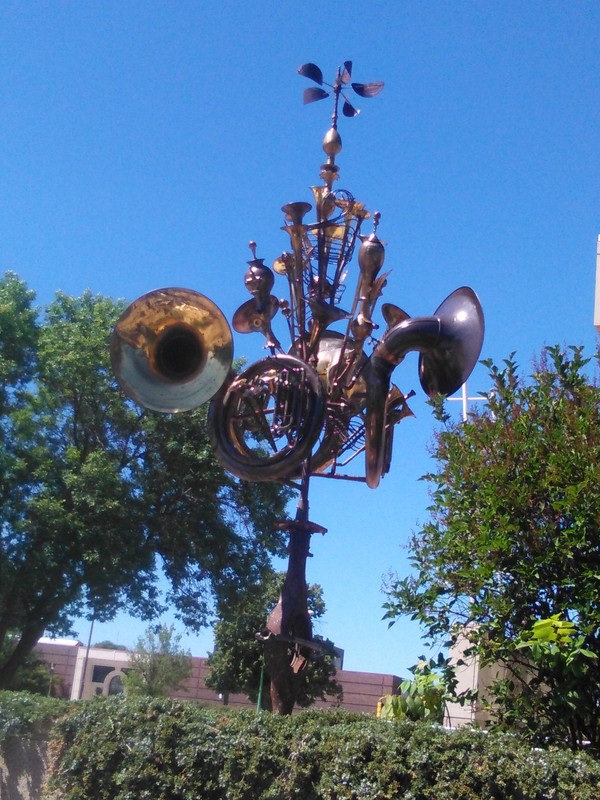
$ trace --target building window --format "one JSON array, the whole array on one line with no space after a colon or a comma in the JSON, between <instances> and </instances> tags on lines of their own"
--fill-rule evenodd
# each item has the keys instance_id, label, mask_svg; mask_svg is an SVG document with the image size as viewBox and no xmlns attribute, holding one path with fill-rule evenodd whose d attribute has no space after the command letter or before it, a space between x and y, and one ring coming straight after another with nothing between
<instances>
[{"instance_id":1,"label":"building window","mask_svg":"<svg viewBox=\"0 0 600 800\"><path fill-rule=\"evenodd\" d=\"M114 671L114 666L93 665L92 682L95 683L103 683L109 674Z\"/></svg>"},{"instance_id":2,"label":"building window","mask_svg":"<svg viewBox=\"0 0 600 800\"><path fill-rule=\"evenodd\" d=\"M108 689L108 694L113 695L120 694L124 692L124 687L121 676L120 674L116 674L110 681Z\"/></svg>"}]
</instances>

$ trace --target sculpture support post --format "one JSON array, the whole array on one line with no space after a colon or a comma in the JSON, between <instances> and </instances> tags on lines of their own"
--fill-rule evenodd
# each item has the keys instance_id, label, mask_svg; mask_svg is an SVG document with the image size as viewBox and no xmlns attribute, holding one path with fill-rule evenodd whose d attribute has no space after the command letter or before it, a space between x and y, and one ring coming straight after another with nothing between
<instances>
[{"instance_id":1,"label":"sculpture support post","mask_svg":"<svg viewBox=\"0 0 600 800\"><path fill-rule=\"evenodd\" d=\"M312 641L312 626L308 608L308 590L306 578L306 561L310 554L310 535L315 532L325 533L326 529L308 520L309 505L308 497L310 466L307 460L303 466L301 492L297 507L295 519L281 523L281 527L289 532L288 557L288 568L278 603L268 617L266 629L260 637L264 641L265 661L270 677L270 689L272 709L275 713L288 714L292 712L298 693L299 674L306 667L312 650L318 649Z\"/></svg>"}]
</instances>

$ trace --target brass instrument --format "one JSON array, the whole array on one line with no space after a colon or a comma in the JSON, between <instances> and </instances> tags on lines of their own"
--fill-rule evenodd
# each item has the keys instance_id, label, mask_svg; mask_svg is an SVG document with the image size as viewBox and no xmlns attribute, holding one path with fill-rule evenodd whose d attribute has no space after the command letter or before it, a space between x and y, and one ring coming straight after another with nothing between
<instances>
[{"instance_id":1,"label":"brass instrument","mask_svg":"<svg viewBox=\"0 0 600 800\"><path fill-rule=\"evenodd\" d=\"M371 488L376 488L383 473L386 429L386 409L392 372L402 361L409 351L419 351L419 375L422 388L430 397L436 394L451 395L466 381L476 363L481 350L484 328L483 313L478 299L472 289L463 287L456 290L442 303L431 317L412 318L401 315L400 321L390 327L376 346L369 361L369 376L367 382L366 453L366 481Z\"/></svg>"},{"instance_id":2,"label":"brass instrument","mask_svg":"<svg viewBox=\"0 0 600 800\"><path fill-rule=\"evenodd\" d=\"M191 410L210 399L220 388L230 372L233 356L233 339L226 318L212 301L195 291L178 288L167 288L153 291L142 296L128 307L116 324L111 338L110 351L113 370L124 392L134 400L147 408L165 413Z\"/></svg>"},{"instance_id":3,"label":"brass instrument","mask_svg":"<svg viewBox=\"0 0 600 800\"><path fill-rule=\"evenodd\" d=\"M231 330L219 308L202 294L184 289L161 289L142 296L129 307L115 327L111 345L113 367L124 392L149 409L165 412L185 411L210 400L209 431L218 458L226 469L242 479L260 481L296 481L303 470L320 476L347 477L346 468L360 453L365 452L364 481L373 489L390 467L394 425L412 414L405 395L391 383L392 373L409 351L419 351L419 381L426 394L450 394L460 387L476 364L482 345L484 325L482 309L473 290L464 287L453 292L430 317L411 317L396 305L386 303L381 307L386 329L378 339L374 312L390 273L381 273L386 249L377 234L382 215L374 212L372 232L364 234L362 228L372 214L346 190L333 188L340 174L336 159L343 147L337 124L340 97L344 116L357 114L344 92L348 84L362 97L376 96L383 84L350 84L351 62L346 62L333 86L334 114L322 144L326 159L320 170L322 185L312 187L314 205L304 201L283 204L284 231L289 235L291 250L282 252L270 269L256 254L256 243L250 242L252 256L243 281L252 298L240 304L231 321L236 334L260 333L270 354L236 376L231 373L233 350ZM357 245L359 270L349 311L341 306L346 280ZM273 328L278 313L287 325L290 343L286 352ZM323 87L322 73L315 64L301 66L299 73ZM329 96L323 88L313 88L305 91L305 103ZM274 293L276 277L287 282L288 299Z\"/></svg>"}]
</instances>

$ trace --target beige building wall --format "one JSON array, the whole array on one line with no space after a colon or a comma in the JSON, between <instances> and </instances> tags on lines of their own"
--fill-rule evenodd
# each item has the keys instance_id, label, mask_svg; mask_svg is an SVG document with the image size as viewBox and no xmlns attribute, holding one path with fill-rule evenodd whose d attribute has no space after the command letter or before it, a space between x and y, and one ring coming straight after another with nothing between
<instances>
[{"instance_id":1,"label":"beige building wall","mask_svg":"<svg viewBox=\"0 0 600 800\"><path fill-rule=\"evenodd\" d=\"M448 703L444 723L450 727L459 727L466 724L473 723L483 727L492 716L482 703L482 699L488 697L488 690L491 684L506 675L506 668L497 664L481 667L478 658L473 655L466 656L465 652L471 647L468 637L468 631L466 630L458 636L456 643L451 649L449 654L452 664L456 666L456 675L458 680L457 693L469 690L478 691L478 700L474 703L462 705L455 703ZM459 661L465 662L458 667Z\"/></svg>"},{"instance_id":2,"label":"beige building wall","mask_svg":"<svg viewBox=\"0 0 600 800\"><path fill-rule=\"evenodd\" d=\"M52 671L60 680L55 689L62 698L71 699L73 688L73 679L79 651L81 645L77 640L65 639L57 639L41 638L35 649L36 655L46 661L50 666Z\"/></svg>"},{"instance_id":3,"label":"beige building wall","mask_svg":"<svg viewBox=\"0 0 600 800\"><path fill-rule=\"evenodd\" d=\"M108 695L122 692L122 676L129 664L130 654L125 651L80 646L77 656L72 687L71 699L90 699L98 695Z\"/></svg>"},{"instance_id":4,"label":"beige building wall","mask_svg":"<svg viewBox=\"0 0 600 800\"><path fill-rule=\"evenodd\" d=\"M61 677L61 695L72 700L92 698L97 695L108 695L122 691L122 675L129 667L130 653L126 651L87 647L76 641L41 639L36 648L36 654L52 665L53 671ZM344 698L340 705L350 710L376 714L378 700L383 695L396 693L401 682L399 677L392 675L351 671L340 669L335 675L344 690ZM208 666L206 658L192 657L192 673L182 689L175 692L171 696L212 704L227 705L233 707L255 707L245 695L235 694L221 695L208 688L205 682ZM315 702L315 707L331 707L335 700Z\"/></svg>"},{"instance_id":5,"label":"beige building wall","mask_svg":"<svg viewBox=\"0 0 600 800\"><path fill-rule=\"evenodd\" d=\"M465 636L461 635L456 644L451 650L449 655L452 663L455 667L458 683L456 691L460 693L469 690L477 690L479 681L479 668L478 659L474 656L465 656L464 651L470 646ZM448 703L446 709L446 715L444 719L444 724L452 728L475 722L475 704L469 704L461 705L457 703ZM456 665L460 660L465 661L464 665Z\"/></svg>"}]
</instances>

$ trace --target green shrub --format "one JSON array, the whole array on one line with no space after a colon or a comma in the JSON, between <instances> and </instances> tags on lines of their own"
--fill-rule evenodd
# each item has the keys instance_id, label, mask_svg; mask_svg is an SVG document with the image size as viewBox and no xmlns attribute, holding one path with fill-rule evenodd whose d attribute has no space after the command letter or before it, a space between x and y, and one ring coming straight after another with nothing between
<instances>
[{"instance_id":1,"label":"green shrub","mask_svg":"<svg viewBox=\"0 0 600 800\"><path fill-rule=\"evenodd\" d=\"M192 703L160 699L116 697L83 703L57 726L58 754L54 767L54 781L61 789L64 800L263 800L352 800L360 798L375 800L587 800L596 800L600 783L600 764L586 755L557 750L533 750L515 736L464 730L449 732L435 724L404 722L392 723L340 710L303 712L287 718L263 713L200 708Z\"/></svg>"},{"instance_id":2,"label":"green shrub","mask_svg":"<svg viewBox=\"0 0 600 800\"><path fill-rule=\"evenodd\" d=\"M436 659L427 659L421 655L417 664L410 668L413 678L402 681L399 688L399 694L383 696L382 701L380 716L384 719L395 720L405 719L413 721L425 720L442 724L448 702L458 702L462 704L473 699L471 691L456 695L457 683L455 666L440 652Z\"/></svg>"},{"instance_id":3,"label":"green shrub","mask_svg":"<svg viewBox=\"0 0 600 800\"><path fill-rule=\"evenodd\" d=\"M0 691L0 743L10 736L28 737L32 735L38 735L47 731L54 721L68 712L70 704L63 700L45 697L39 695L26 692Z\"/></svg>"}]
</instances>

